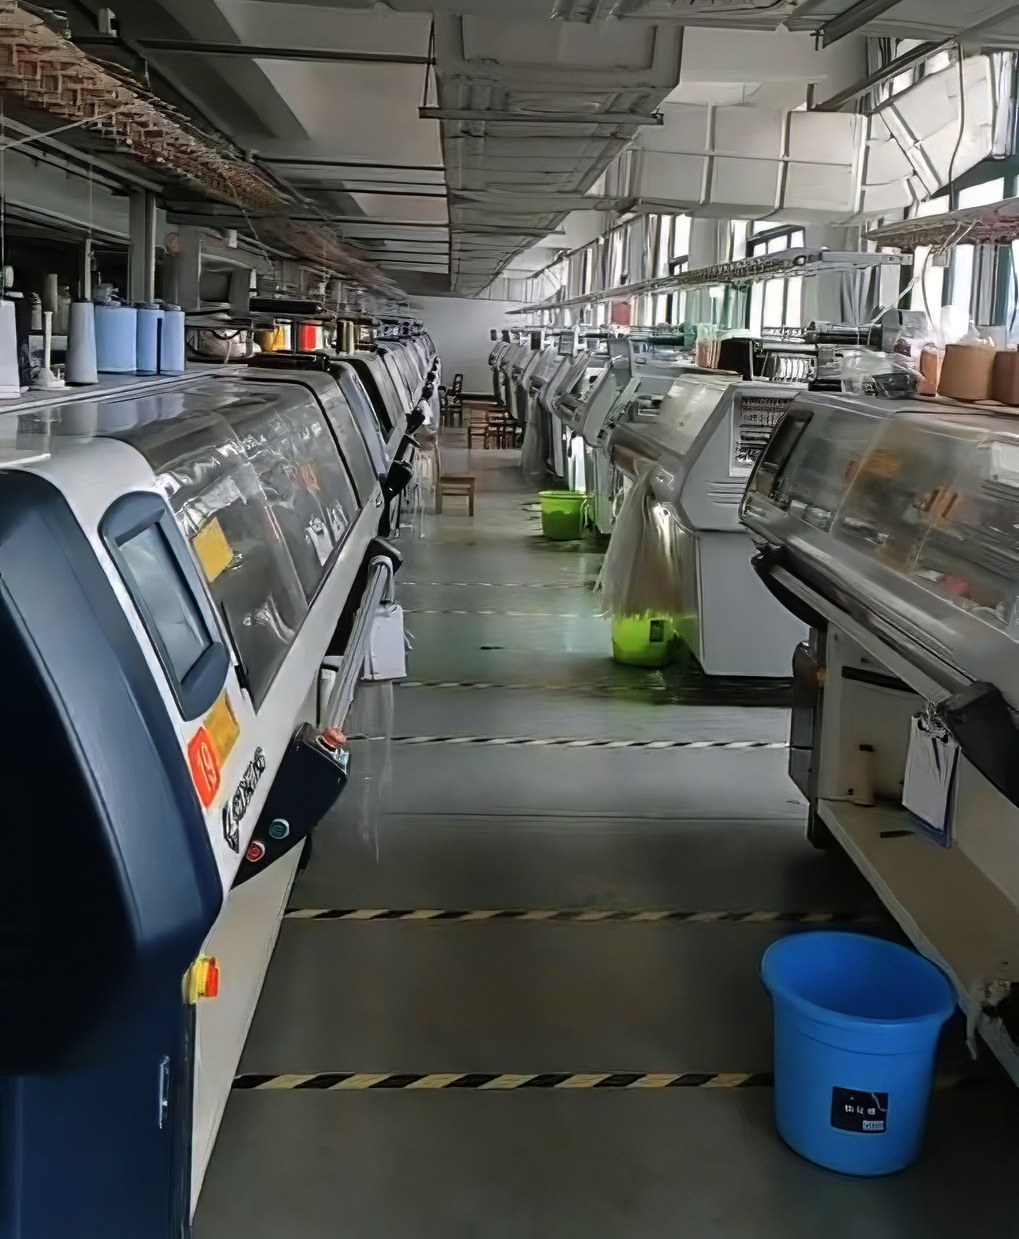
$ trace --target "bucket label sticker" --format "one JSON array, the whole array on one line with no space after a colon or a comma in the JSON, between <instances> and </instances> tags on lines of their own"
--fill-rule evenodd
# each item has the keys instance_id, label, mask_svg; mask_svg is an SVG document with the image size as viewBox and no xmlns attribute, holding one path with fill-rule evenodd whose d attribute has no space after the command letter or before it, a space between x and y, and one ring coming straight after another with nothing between
<instances>
[{"instance_id":1,"label":"bucket label sticker","mask_svg":"<svg viewBox=\"0 0 1019 1239\"><path fill-rule=\"evenodd\" d=\"M870 1092L834 1087L832 1091L831 1126L842 1131L867 1134L880 1134L886 1132L889 1094L882 1092Z\"/></svg>"},{"instance_id":2,"label":"bucket label sticker","mask_svg":"<svg viewBox=\"0 0 1019 1239\"><path fill-rule=\"evenodd\" d=\"M665 621L661 619L654 619L650 621L649 630L649 643L659 643L664 642L666 638Z\"/></svg>"}]
</instances>

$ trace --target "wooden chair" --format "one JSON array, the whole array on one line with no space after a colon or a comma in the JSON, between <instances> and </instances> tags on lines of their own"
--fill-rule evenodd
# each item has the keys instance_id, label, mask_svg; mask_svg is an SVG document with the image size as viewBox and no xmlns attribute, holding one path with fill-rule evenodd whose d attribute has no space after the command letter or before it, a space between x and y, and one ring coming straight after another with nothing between
<instances>
[{"instance_id":1,"label":"wooden chair","mask_svg":"<svg viewBox=\"0 0 1019 1239\"><path fill-rule=\"evenodd\" d=\"M452 425L455 418L457 425L462 426L464 414L463 387L464 376L461 372L454 375L452 383L448 389L446 394L447 414L448 424Z\"/></svg>"},{"instance_id":2,"label":"wooden chair","mask_svg":"<svg viewBox=\"0 0 1019 1239\"><path fill-rule=\"evenodd\" d=\"M468 505L468 515L473 518L475 514L475 504L476 478L472 475L445 475L440 478L436 499L436 513L441 515L444 505L443 501L445 496L466 498Z\"/></svg>"},{"instance_id":3,"label":"wooden chair","mask_svg":"<svg viewBox=\"0 0 1019 1239\"><path fill-rule=\"evenodd\" d=\"M516 446L518 424L506 412L496 411L487 414L486 421L486 448L489 444L490 439L498 449L507 449Z\"/></svg>"},{"instance_id":4,"label":"wooden chair","mask_svg":"<svg viewBox=\"0 0 1019 1239\"><path fill-rule=\"evenodd\" d=\"M484 448L489 448L489 429L488 420L489 414L482 410L472 409L468 415L467 428L467 446L469 451L474 447L474 437L480 437Z\"/></svg>"}]
</instances>

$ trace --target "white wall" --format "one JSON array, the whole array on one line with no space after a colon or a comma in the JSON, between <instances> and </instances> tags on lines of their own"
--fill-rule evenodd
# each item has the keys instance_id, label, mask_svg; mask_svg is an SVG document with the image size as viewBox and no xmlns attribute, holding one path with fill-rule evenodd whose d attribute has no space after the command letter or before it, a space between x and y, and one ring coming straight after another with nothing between
<instances>
[{"instance_id":1,"label":"white wall","mask_svg":"<svg viewBox=\"0 0 1019 1239\"><path fill-rule=\"evenodd\" d=\"M465 394L486 395L492 391L491 371L487 362L492 348L490 328L519 327L522 321L520 317L509 317L509 311L519 308L517 303L509 302L437 297L414 297L414 305L420 308L420 315L435 344L442 361L443 380L448 386L456 372L463 372Z\"/></svg>"}]
</instances>

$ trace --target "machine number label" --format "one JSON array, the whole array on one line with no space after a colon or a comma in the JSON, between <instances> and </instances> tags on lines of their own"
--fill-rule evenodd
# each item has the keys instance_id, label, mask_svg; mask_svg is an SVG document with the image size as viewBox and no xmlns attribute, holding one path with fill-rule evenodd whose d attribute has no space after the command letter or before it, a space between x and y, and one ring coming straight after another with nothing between
<instances>
[{"instance_id":1,"label":"machine number label","mask_svg":"<svg viewBox=\"0 0 1019 1239\"><path fill-rule=\"evenodd\" d=\"M206 809L211 806L219 790L221 781L221 769L218 755L213 741L204 725L195 734L189 743L187 751L188 761L194 784L202 804Z\"/></svg>"},{"instance_id":2,"label":"machine number label","mask_svg":"<svg viewBox=\"0 0 1019 1239\"><path fill-rule=\"evenodd\" d=\"M866 1134L881 1134L886 1132L889 1094L884 1092L870 1092L834 1087L832 1091L831 1126L842 1131Z\"/></svg>"},{"instance_id":3,"label":"machine number label","mask_svg":"<svg viewBox=\"0 0 1019 1239\"><path fill-rule=\"evenodd\" d=\"M259 746L248 764L234 793L222 810L222 821L224 837L229 847L235 852L239 851L240 824L248 809L257 787L266 769L266 761L263 751Z\"/></svg>"},{"instance_id":4,"label":"machine number label","mask_svg":"<svg viewBox=\"0 0 1019 1239\"><path fill-rule=\"evenodd\" d=\"M733 416L730 458L730 475L749 475L758 457L766 446L774 428L782 418L791 402L792 396L746 395L738 392Z\"/></svg>"}]
</instances>

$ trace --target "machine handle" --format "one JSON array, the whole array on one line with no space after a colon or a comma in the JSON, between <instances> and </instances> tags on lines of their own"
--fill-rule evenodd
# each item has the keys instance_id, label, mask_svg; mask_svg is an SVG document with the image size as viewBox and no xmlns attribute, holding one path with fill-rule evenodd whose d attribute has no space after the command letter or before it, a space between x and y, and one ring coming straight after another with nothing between
<instances>
[{"instance_id":1,"label":"machine handle","mask_svg":"<svg viewBox=\"0 0 1019 1239\"><path fill-rule=\"evenodd\" d=\"M776 600L797 619L811 627L824 631L827 627L827 621L812 607L775 579L774 572L776 568L787 566L782 548L776 548L769 545L760 548L751 560L751 565L761 581Z\"/></svg>"},{"instance_id":2,"label":"machine handle","mask_svg":"<svg viewBox=\"0 0 1019 1239\"><path fill-rule=\"evenodd\" d=\"M323 730L342 728L351 705L367 651L376 612L380 604L395 602L395 575L393 562L386 556L378 555L370 561L365 589L353 624L341 666L335 680L323 713Z\"/></svg>"}]
</instances>

